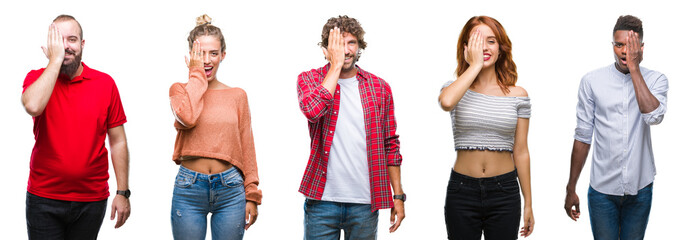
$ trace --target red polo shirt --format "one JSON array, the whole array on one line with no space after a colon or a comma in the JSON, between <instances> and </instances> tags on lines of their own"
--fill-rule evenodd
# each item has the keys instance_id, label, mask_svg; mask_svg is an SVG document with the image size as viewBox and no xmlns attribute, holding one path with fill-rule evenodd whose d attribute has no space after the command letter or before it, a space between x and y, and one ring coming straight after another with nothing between
<instances>
[{"instance_id":1,"label":"red polo shirt","mask_svg":"<svg viewBox=\"0 0 684 240\"><path fill-rule=\"evenodd\" d=\"M108 129L121 125L126 122L126 118L117 88L113 80L109 75L90 68L83 64L82 74L70 80L60 77L56 82L49 100L42 114L33 118L34 124L33 130L36 142L31 155L30 172L28 183L28 192L41 197L59 200L87 202L105 200L109 195L108 182L108 152L104 144ZM30 71L27 75L23 85L23 92L40 77L44 69Z\"/></svg>"}]
</instances>

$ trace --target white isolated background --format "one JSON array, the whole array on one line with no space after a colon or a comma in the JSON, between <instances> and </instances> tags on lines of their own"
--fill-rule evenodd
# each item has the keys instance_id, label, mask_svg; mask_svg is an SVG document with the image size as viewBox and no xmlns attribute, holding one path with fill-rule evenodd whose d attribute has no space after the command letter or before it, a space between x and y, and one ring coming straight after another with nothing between
<instances>
[{"instance_id":1,"label":"white isolated background","mask_svg":"<svg viewBox=\"0 0 684 240\"><path fill-rule=\"evenodd\" d=\"M3 79L0 89L0 151L3 171L2 216L0 220L2 239L26 239L25 196L31 150L34 144L31 117L25 113L20 101L22 83L27 72L48 65L40 47L46 44L48 26L54 17L62 13L74 15L84 28L85 45L83 61L91 67L111 75L117 83L128 119L125 125L130 151L130 178L132 215L123 227L115 230L108 211L99 235L100 239L171 239L170 210L174 178L178 168L171 160L175 135L167 90L173 82L187 81L187 70L183 58L189 52L186 38L198 15L207 13L224 32L227 42L227 54L217 78L228 85L244 88L249 97L263 199L257 222L245 234L245 239L301 239L303 228L303 197L297 190L308 159L310 141L306 121L298 107L295 78L301 72L326 64L318 45L322 27L328 18L344 14L357 18L365 29L368 46L359 62L361 67L385 79L392 86L403 156L402 183L407 195L406 218L397 232L389 234L389 210L381 210L378 228L378 239L446 239L443 210L447 182L455 157L449 116L438 107L437 98L441 85L452 78L456 65L456 41L461 28L471 16L488 14L502 22L513 43L513 54L519 73L518 84L526 88L532 100L533 111L529 133L535 230L529 239L591 239L586 197L589 175L590 158L577 186L582 214L578 222L570 221L563 209L575 120L576 91L581 77L587 72L613 63L612 29L618 16L630 13L643 19L645 32L644 66L665 73L670 81L668 111L662 124L652 127L653 144L658 172L654 187L653 204L646 239L671 239L680 236L678 216L684 213L678 206L682 196L680 175L684 165L678 140L683 133L681 65L682 18L675 1L378 1L124 1L110 2L78 1L7 1L0 10L3 33L0 43L3 49L0 63ZM110 167L110 186L112 193L116 185L113 171Z\"/></svg>"}]
</instances>

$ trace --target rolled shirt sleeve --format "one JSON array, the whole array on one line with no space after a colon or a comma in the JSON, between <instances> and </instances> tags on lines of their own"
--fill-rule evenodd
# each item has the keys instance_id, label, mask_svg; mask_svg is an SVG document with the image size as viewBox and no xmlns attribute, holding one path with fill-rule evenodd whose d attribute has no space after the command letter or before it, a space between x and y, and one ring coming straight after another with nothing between
<instances>
[{"instance_id":1,"label":"rolled shirt sleeve","mask_svg":"<svg viewBox=\"0 0 684 240\"><path fill-rule=\"evenodd\" d=\"M642 118L646 124L653 125L659 124L663 121L667 108L667 92L669 89L668 80L664 74L661 74L654 83L649 89L653 95L657 98L660 103L658 107L654 110L648 113L642 113Z\"/></svg>"},{"instance_id":2,"label":"rolled shirt sleeve","mask_svg":"<svg viewBox=\"0 0 684 240\"><path fill-rule=\"evenodd\" d=\"M334 99L333 95L323 86L321 84L324 77L311 72L305 72L298 75L297 90L300 109L309 121L313 123L318 122L332 107Z\"/></svg>"},{"instance_id":3,"label":"rolled shirt sleeve","mask_svg":"<svg viewBox=\"0 0 684 240\"><path fill-rule=\"evenodd\" d=\"M578 92L578 101L576 109L577 125L576 125L574 138L577 140L587 144L591 144L594 128L594 114L595 106L588 80L586 75L581 81Z\"/></svg>"}]
</instances>

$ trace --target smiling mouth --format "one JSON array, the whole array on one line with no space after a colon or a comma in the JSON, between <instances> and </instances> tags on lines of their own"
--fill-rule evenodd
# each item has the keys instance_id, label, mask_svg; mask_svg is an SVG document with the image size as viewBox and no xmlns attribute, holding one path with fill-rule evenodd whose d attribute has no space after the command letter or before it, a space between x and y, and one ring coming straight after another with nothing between
<instances>
[{"instance_id":1,"label":"smiling mouth","mask_svg":"<svg viewBox=\"0 0 684 240\"><path fill-rule=\"evenodd\" d=\"M205 73L208 76L210 76L213 71L213 67L211 66L206 66L204 67Z\"/></svg>"}]
</instances>

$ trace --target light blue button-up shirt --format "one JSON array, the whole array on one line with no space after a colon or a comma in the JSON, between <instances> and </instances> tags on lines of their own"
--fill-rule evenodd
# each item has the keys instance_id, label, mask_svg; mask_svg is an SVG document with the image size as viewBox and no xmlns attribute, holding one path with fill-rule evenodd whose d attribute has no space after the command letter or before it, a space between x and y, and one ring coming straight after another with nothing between
<instances>
[{"instance_id":1,"label":"light blue button-up shirt","mask_svg":"<svg viewBox=\"0 0 684 240\"><path fill-rule=\"evenodd\" d=\"M641 73L650 92L659 100L660 104L656 109L648 113L640 113L630 73L624 74L618 71L612 63L607 67L601 68L588 73L582 78L578 93L577 116L577 124L574 139L592 145L592 135L594 135L592 168L590 181L590 185L599 192L611 195L636 195L639 190L653 182L656 173L651 140L650 125L659 124L663 120L666 110L668 83L666 76L659 72L640 67Z\"/></svg>"}]
</instances>

